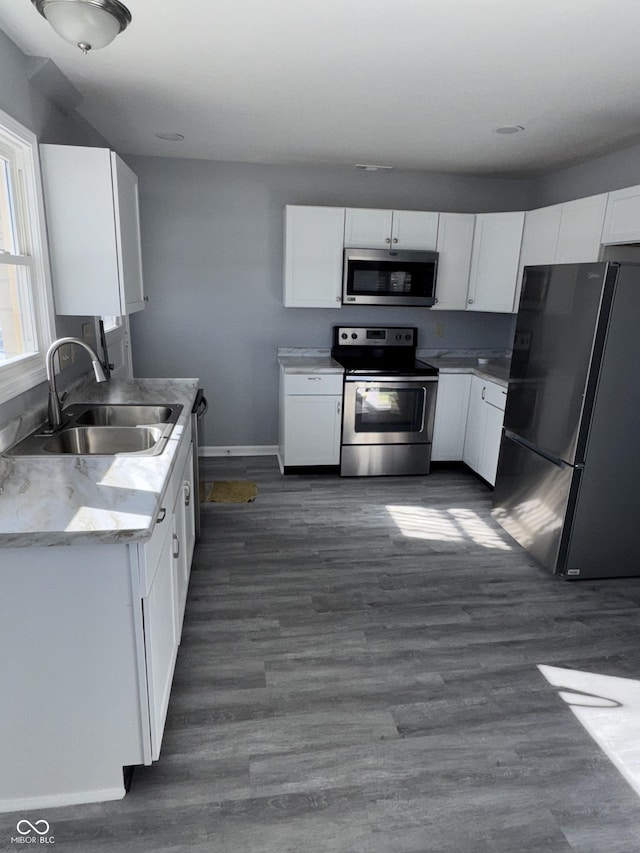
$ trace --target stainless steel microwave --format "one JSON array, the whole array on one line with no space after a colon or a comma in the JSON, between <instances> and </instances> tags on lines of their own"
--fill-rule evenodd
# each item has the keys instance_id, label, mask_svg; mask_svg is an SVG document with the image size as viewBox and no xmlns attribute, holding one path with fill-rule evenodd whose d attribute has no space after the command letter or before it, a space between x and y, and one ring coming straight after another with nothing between
<instances>
[{"instance_id":1,"label":"stainless steel microwave","mask_svg":"<svg viewBox=\"0 0 640 853\"><path fill-rule=\"evenodd\" d=\"M413 251L349 248L344 250L343 285L343 304L354 304L400 306L416 306L431 307L435 301L436 278L438 259L438 253L433 251Z\"/></svg>"}]
</instances>

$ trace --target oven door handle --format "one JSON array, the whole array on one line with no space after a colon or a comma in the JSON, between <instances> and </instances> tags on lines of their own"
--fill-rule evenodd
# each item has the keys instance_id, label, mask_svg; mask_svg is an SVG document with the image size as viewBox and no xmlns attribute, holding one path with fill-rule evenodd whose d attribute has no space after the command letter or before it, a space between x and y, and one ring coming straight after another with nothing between
<instances>
[{"instance_id":1,"label":"oven door handle","mask_svg":"<svg viewBox=\"0 0 640 853\"><path fill-rule=\"evenodd\" d=\"M432 383L438 381L438 376L408 375L353 374L345 374L345 382L351 382L384 383L392 382L404 384L405 383Z\"/></svg>"},{"instance_id":2,"label":"oven door handle","mask_svg":"<svg viewBox=\"0 0 640 853\"><path fill-rule=\"evenodd\" d=\"M427 407L427 391L425 387L423 387L423 394L422 415L420 433L424 433L426 415Z\"/></svg>"}]
</instances>

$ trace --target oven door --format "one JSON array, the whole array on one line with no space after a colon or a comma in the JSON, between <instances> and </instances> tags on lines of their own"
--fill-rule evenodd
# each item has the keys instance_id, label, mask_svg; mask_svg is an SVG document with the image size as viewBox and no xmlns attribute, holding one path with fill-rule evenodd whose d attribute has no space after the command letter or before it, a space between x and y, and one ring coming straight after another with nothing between
<instances>
[{"instance_id":1,"label":"oven door","mask_svg":"<svg viewBox=\"0 0 640 853\"><path fill-rule=\"evenodd\" d=\"M350 377L345 378L342 445L377 444L426 444L432 441L437 385L437 377L413 376L394 377L366 376Z\"/></svg>"}]
</instances>

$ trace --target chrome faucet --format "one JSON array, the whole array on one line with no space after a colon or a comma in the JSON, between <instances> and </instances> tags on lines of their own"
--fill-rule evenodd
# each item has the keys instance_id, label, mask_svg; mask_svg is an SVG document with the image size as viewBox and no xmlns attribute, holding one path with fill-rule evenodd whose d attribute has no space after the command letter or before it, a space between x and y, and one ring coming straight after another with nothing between
<instances>
[{"instance_id":1,"label":"chrome faucet","mask_svg":"<svg viewBox=\"0 0 640 853\"><path fill-rule=\"evenodd\" d=\"M49 386L48 413L50 430L55 431L61 427L62 423L61 406L57 391L54 364L53 359L56 352L61 346L68 344L78 345L86 350L91 358L92 364L97 382L103 382L107 380L98 357L94 350L81 339L73 337L62 337L51 344L46 354L46 369Z\"/></svg>"}]
</instances>

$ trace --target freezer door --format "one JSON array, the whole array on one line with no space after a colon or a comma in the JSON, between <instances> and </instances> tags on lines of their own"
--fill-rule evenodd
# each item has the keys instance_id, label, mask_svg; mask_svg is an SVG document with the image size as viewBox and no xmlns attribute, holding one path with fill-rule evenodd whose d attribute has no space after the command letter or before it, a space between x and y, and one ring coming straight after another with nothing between
<instances>
[{"instance_id":1,"label":"freezer door","mask_svg":"<svg viewBox=\"0 0 640 853\"><path fill-rule=\"evenodd\" d=\"M507 435L503 435L495 490L493 496L493 516L503 528L539 562L555 574L563 574L568 539L581 471L558 461L554 462L512 439Z\"/></svg>"},{"instance_id":2,"label":"freezer door","mask_svg":"<svg viewBox=\"0 0 640 853\"><path fill-rule=\"evenodd\" d=\"M605 281L609 282L608 291L612 291L615 280L615 270L602 263L525 268L514 341L514 346L505 416L505 428L522 436L534 445L543 448L551 455L572 464L583 461L581 454L588 423L590 387L595 386L599 361L606 328L607 308Z\"/></svg>"}]
</instances>

